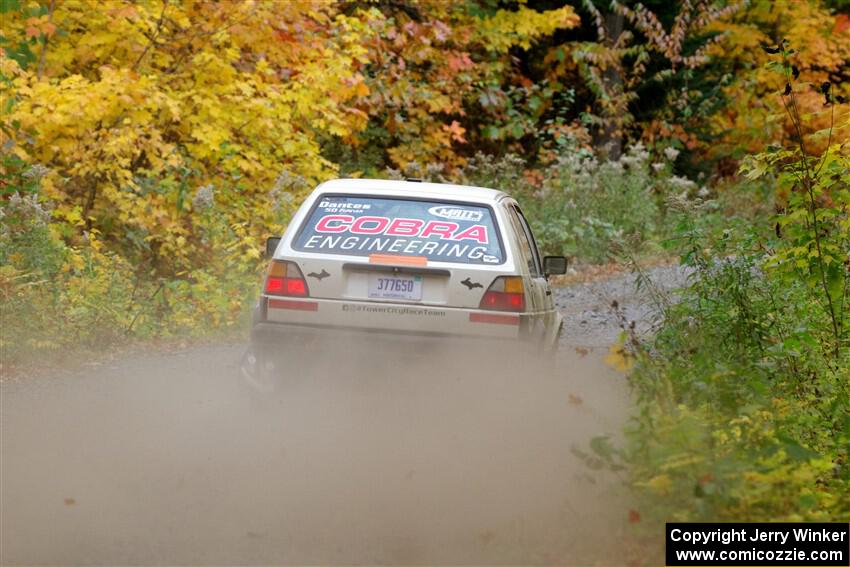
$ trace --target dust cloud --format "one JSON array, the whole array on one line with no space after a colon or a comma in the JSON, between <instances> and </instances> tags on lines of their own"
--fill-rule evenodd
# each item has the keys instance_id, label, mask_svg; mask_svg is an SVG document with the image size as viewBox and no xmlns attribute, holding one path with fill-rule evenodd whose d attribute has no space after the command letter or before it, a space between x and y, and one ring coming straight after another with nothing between
<instances>
[{"instance_id":1,"label":"dust cloud","mask_svg":"<svg viewBox=\"0 0 850 567\"><path fill-rule=\"evenodd\" d=\"M198 347L175 353L138 355L116 362L2 383L2 513L2 564L523 564L622 565L620 544L629 505L620 483L609 473L590 470L573 452L601 433L617 437L627 414L628 396L623 377L605 367L594 352L584 357L569 351L554 357L505 347L504 342L457 346L400 338L390 343L369 339L330 346L302 345L264 368L273 380L257 390L246 378L245 344ZM256 364L248 366L248 377L256 377Z\"/></svg>"}]
</instances>

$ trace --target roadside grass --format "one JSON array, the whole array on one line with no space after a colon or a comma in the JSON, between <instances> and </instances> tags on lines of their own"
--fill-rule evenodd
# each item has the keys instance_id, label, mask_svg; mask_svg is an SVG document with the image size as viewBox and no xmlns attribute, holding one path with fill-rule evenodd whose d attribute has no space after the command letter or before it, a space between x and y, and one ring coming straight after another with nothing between
<instances>
[{"instance_id":1,"label":"roadside grass","mask_svg":"<svg viewBox=\"0 0 850 567\"><path fill-rule=\"evenodd\" d=\"M663 561L663 548L657 544L665 522L780 521L850 522L850 348L833 351L829 315L813 297L812 287L771 267L764 250L783 245L767 227L740 227L715 233L686 211L680 212L679 237L667 242L681 255L681 263L690 270L688 286L671 292L654 287L643 266L633 265L637 280L663 317L652 336L639 336L624 318L620 367L631 369L628 378L635 405L623 445L616 447L602 439L590 444L585 457L590 467L627 472L627 482L634 494L634 509L630 511L633 544L639 546L647 564Z\"/></svg>"},{"instance_id":2,"label":"roadside grass","mask_svg":"<svg viewBox=\"0 0 850 567\"><path fill-rule=\"evenodd\" d=\"M99 240L96 231L86 232L86 241L71 246L60 236L62 225L52 220L50 214L35 198L18 198L5 208L4 230L0 236L0 358L3 374L37 363L51 364L68 358L70 352L97 353L142 342L175 342L233 336L244 332L250 319L250 311L258 290L262 266L257 260L259 254L245 254L244 238L218 220L210 220L211 253L198 268L177 273L159 273L148 265L134 263Z\"/></svg>"},{"instance_id":3,"label":"roadside grass","mask_svg":"<svg viewBox=\"0 0 850 567\"><path fill-rule=\"evenodd\" d=\"M689 284L672 299L657 291L664 318L653 337L640 337L626 329L623 339L626 354L635 366L630 378L636 406L625 447L595 455L609 466L629 469L638 502L639 534L659 533L664 521L850 521L850 230L850 154L845 144L835 142L816 156L807 151L799 135L788 148L773 148L746 161L740 171L752 183L762 182L782 195L767 223L733 223L720 230L690 206L675 205L667 208L675 223L674 236L666 242L692 271ZM795 91L790 85L785 94L789 116L798 133L806 130L793 110ZM790 84L794 77L786 44L781 45L781 66Z\"/></svg>"},{"instance_id":4,"label":"roadside grass","mask_svg":"<svg viewBox=\"0 0 850 567\"><path fill-rule=\"evenodd\" d=\"M836 358L827 347L828 322L822 310L812 309L811 290L801 283L790 283L763 269L764 259L748 238L736 243L728 235L722 243L706 246L706 240L692 240L692 255L684 254L685 264L693 269L689 285L663 304L664 320L653 338L624 337L635 367L628 378L636 405L628 430L625 447L593 456L608 466L629 471L629 484L635 493L634 534L648 551L662 553L656 543L665 522L770 521L850 521L850 357L846 351Z\"/></svg>"}]
</instances>

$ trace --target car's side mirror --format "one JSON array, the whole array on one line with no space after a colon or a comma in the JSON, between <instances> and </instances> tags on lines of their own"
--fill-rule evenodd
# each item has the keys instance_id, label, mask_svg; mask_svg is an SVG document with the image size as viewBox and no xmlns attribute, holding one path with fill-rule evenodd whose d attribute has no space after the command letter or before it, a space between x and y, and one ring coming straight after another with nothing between
<instances>
[{"instance_id":1,"label":"car's side mirror","mask_svg":"<svg viewBox=\"0 0 850 567\"><path fill-rule=\"evenodd\" d=\"M266 244L265 255L268 260L273 257L276 250L281 240L281 237L270 237L266 239Z\"/></svg>"},{"instance_id":2,"label":"car's side mirror","mask_svg":"<svg viewBox=\"0 0 850 567\"><path fill-rule=\"evenodd\" d=\"M566 273L567 267L567 258L562 256L546 256L543 261L544 273L547 275L561 275Z\"/></svg>"}]
</instances>

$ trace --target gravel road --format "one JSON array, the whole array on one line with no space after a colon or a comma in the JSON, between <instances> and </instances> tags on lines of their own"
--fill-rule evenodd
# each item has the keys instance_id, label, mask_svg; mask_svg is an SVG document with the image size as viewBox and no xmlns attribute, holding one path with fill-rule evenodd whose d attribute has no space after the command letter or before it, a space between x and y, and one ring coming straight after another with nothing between
<instances>
[{"instance_id":1,"label":"gravel road","mask_svg":"<svg viewBox=\"0 0 850 567\"><path fill-rule=\"evenodd\" d=\"M561 338L562 346L594 349L607 348L616 341L621 330L620 320L611 307L615 300L623 316L628 322L635 322L638 333L649 333L658 319L658 312L650 289L637 290L637 277L630 273L622 273L617 275L556 288L555 293L556 304L565 318L564 331ZM684 287L689 273L688 269L677 265L657 267L647 270L646 275L652 283L652 288L669 298L672 291Z\"/></svg>"},{"instance_id":2,"label":"gravel road","mask_svg":"<svg viewBox=\"0 0 850 567\"><path fill-rule=\"evenodd\" d=\"M292 369L282 392L263 397L248 389L238 375L244 344L195 347L175 352L142 353L78 368L4 380L0 386L0 497L0 564L353 564L376 563L621 565L624 561L622 546L630 504L620 482L609 474L591 470L573 453L598 435L618 436L629 412L625 378L603 365L601 353L618 335L617 321L606 309L614 298L644 327L651 308L631 290L631 277L620 276L603 281L557 289L557 300L567 319L563 346L553 366L500 351L437 353L427 357L355 350L331 358L320 355ZM683 274L673 267L652 271L665 288L681 284Z\"/></svg>"}]
</instances>

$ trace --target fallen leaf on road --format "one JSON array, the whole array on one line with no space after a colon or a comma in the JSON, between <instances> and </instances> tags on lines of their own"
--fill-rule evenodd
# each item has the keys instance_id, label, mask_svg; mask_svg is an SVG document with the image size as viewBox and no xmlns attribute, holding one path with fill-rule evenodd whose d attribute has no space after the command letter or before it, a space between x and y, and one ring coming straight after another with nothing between
<instances>
[{"instance_id":1,"label":"fallen leaf on road","mask_svg":"<svg viewBox=\"0 0 850 567\"><path fill-rule=\"evenodd\" d=\"M621 372L627 372L632 368L634 361L634 356L623 348L621 345L612 345L609 350L609 354L604 359L605 363Z\"/></svg>"}]
</instances>

